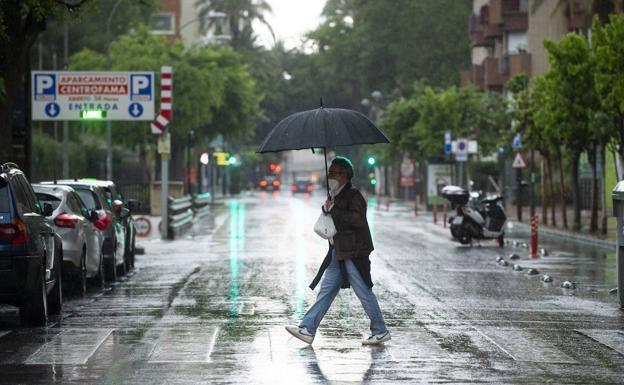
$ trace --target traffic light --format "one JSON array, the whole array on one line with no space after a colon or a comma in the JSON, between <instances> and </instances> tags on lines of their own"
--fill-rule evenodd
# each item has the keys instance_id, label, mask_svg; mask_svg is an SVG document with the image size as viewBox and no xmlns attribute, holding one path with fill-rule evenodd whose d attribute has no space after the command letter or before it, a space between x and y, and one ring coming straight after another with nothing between
<instances>
[{"instance_id":1,"label":"traffic light","mask_svg":"<svg viewBox=\"0 0 624 385\"><path fill-rule=\"evenodd\" d=\"M230 154L229 159L228 157L228 162L230 166L237 166L238 164L238 159L234 154Z\"/></svg>"},{"instance_id":2,"label":"traffic light","mask_svg":"<svg viewBox=\"0 0 624 385\"><path fill-rule=\"evenodd\" d=\"M368 163L370 166L374 166L376 162L376 161L375 157L371 156L368 159Z\"/></svg>"},{"instance_id":3,"label":"traffic light","mask_svg":"<svg viewBox=\"0 0 624 385\"><path fill-rule=\"evenodd\" d=\"M376 177L374 172L370 172L368 175L369 181L372 186L376 185L377 183Z\"/></svg>"},{"instance_id":4,"label":"traffic light","mask_svg":"<svg viewBox=\"0 0 624 385\"><path fill-rule=\"evenodd\" d=\"M269 165L269 169L272 171L276 171L277 165L273 163L272 163Z\"/></svg>"}]
</instances>

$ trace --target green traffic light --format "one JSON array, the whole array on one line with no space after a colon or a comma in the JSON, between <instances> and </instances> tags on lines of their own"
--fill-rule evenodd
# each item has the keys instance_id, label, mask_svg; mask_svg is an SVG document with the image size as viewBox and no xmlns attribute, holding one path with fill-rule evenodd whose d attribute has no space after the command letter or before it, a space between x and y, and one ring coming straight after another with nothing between
<instances>
[{"instance_id":1,"label":"green traffic light","mask_svg":"<svg viewBox=\"0 0 624 385\"><path fill-rule=\"evenodd\" d=\"M375 185L377 184L377 180L375 179L371 179L370 181L371 185Z\"/></svg>"},{"instance_id":2,"label":"green traffic light","mask_svg":"<svg viewBox=\"0 0 624 385\"><path fill-rule=\"evenodd\" d=\"M229 158L229 164L232 165L236 165L237 163L237 158L233 156Z\"/></svg>"},{"instance_id":3,"label":"green traffic light","mask_svg":"<svg viewBox=\"0 0 624 385\"><path fill-rule=\"evenodd\" d=\"M368 160L368 164L372 166L373 165L377 162L376 161L374 157L369 157Z\"/></svg>"}]
</instances>

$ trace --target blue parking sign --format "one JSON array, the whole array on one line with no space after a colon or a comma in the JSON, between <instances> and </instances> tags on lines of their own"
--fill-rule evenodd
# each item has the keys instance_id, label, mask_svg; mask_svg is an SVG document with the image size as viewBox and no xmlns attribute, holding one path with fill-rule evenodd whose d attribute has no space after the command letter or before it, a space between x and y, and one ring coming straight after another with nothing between
<instances>
[{"instance_id":1,"label":"blue parking sign","mask_svg":"<svg viewBox=\"0 0 624 385\"><path fill-rule=\"evenodd\" d=\"M34 75L34 99L37 101L52 101L56 100L56 74L52 73L39 73Z\"/></svg>"},{"instance_id":2,"label":"blue parking sign","mask_svg":"<svg viewBox=\"0 0 624 385\"><path fill-rule=\"evenodd\" d=\"M130 74L130 99L133 101L152 101L152 85L153 83L152 74Z\"/></svg>"}]
</instances>

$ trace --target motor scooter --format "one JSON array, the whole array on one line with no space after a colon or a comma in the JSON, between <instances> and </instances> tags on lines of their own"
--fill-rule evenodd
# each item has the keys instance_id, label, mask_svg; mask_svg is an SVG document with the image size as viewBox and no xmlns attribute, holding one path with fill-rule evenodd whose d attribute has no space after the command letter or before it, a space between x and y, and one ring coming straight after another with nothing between
<instances>
[{"instance_id":1,"label":"motor scooter","mask_svg":"<svg viewBox=\"0 0 624 385\"><path fill-rule=\"evenodd\" d=\"M502 197L497 195L483 199L479 199L477 194L469 192L461 187L449 185L444 187L441 191L443 197L449 201L453 210L456 210L449 220L451 235L462 244L472 244L473 240L494 239L498 241L500 247L504 247L504 227L507 218L503 207L501 203Z\"/></svg>"}]
</instances>

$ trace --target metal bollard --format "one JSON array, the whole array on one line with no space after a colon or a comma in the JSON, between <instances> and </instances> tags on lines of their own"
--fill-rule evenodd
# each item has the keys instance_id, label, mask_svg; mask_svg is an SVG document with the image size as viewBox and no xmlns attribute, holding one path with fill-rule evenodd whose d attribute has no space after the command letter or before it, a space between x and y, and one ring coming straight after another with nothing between
<instances>
[{"instance_id":1,"label":"metal bollard","mask_svg":"<svg viewBox=\"0 0 624 385\"><path fill-rule=\"evenodd\" d=\"M417 216L418 216L418 212L419 198L418 194L416 194L415 198L414 211L414 215Z\"/></svg>"},{"instance_id":2,"label":"metal bollard","mask_svg":"<svg viewBox=\"0 0 624 385\"><path fill-rule=\"evenodd\" d=\"M538 228L539 218L536 214L536 216L531 217L531 238L530 242L531 252L531 258L537 258L538 242Z\"/></svg>"},{"instance_id":3,"label":"metal bollard","mask_svg":"<svg viewBox=\"0 0 624 385\"><path fill-rule=\"evenodd\" d=\"M433 220L434 224L437 224L438 219L437 216L438 212L437 214L437 204L434 203L433 208Z\"/></svg>"}]
</instances>

